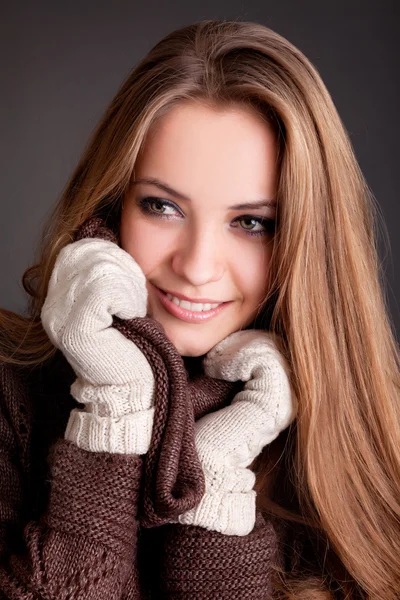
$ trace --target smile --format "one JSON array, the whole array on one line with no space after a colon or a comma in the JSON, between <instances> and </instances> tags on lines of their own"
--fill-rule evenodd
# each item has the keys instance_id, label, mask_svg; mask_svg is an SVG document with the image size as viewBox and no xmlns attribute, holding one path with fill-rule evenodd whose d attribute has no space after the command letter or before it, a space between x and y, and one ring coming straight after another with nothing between
<instances>
[{"instance_id":1,"label":"smile","mask_svg":"<svg viewBox=\"0 0 400 600\"><path fill-rule=\"evenodd\" d=\"M196 303L190 302L186 300L181 300L175 296L168 293L166 293L167 298L173 302L174 304L192 312L202 312L217 308L221 303L213 303L215 304L207 303Z\"/></svg>"},{"instance_id":2,"label":"smile","mask_svg":"<svg viewBox=\"0 0 400 600\"><path fill-rule=\"evenodd\" d=\"M170 314L181 320L193 323L202 323L215 317L221 313L231 302L213 303L196 303L181 299L154 286L153 286L162 305Z\"/></svg>"}]
</instances>

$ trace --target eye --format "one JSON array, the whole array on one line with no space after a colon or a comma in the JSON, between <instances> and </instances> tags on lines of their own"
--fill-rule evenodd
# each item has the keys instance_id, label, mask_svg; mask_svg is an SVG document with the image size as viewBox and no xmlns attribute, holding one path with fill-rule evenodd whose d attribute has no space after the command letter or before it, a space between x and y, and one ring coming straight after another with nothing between
<instances>
[{"instance_id":1,"label":"eye","mask_svg":"<svg viewBox=\"0 0 400 600\"><path fill-rule=\"evenodd\" d=\"M180 219L185 217L180 208L172 202L158 197L146 197L138 200L138 204L142 212L150 217L167 220L172 219ZM264 236L268 234L272 235L275 233L276 221L270 218L251 215L242 215L231 222L231 226L236 229L240 229L244 231L245 235L252 236Z\"/></svg>"},{"instance_id":2,"label":"eye","mask_svg":"<svg viewBox=\"0 0 400 600\"><path fill-rule=\"evenodd\" d=\"M265 235L268 233L274 233L276 224L275 220L270 218L264 217L257 217L249 215L244 215L237 218L233 223L233 227L237 228L237 224L239 224L239 227L244 230L247 235L260 236Z\"/></svg>"},{"instance_id":3,"label":"eye","mask_svg":"<svg viewBox=\"0 0 400 600\"><path fill-rule=\"evenodd\" d=\"M147 197L139 200L139 205L142 211L145 213L155 217L165 218L174 217L178 215L182 216L182 214L176 205L169 201L156 197Z\"/></svg>"},{"instance_id":4,"label":"eye","mask_svg":"<svg viewBox=\"0 0 400 600\"><path fill-rule=\"evenodd\" d=\"M248 217L244 217L239 220L239 224L240 223L242 228L246 230L262 230L262 224L257 220L253 218ZM256 229L258 225L260 229Z\"/></svg>"}]
</instances>

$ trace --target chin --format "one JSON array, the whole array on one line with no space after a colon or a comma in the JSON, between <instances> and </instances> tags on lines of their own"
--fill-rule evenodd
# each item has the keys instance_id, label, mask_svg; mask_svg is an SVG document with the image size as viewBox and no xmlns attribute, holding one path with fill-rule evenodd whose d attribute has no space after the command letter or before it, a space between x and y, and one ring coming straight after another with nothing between
<instances>
[{"instance_id":1,"label":"chin","mask_svg":"<svg viewBox=\"0 0 400 600\"><path fill-rule=\"evenodd\" d=\"M180 355L186 357L199 357L206 354L215 344L194 344L186 340L180 340L182 339L175 340L172 335L172 339L169 338L172 342Z\"/></svg>"},{"instance_id":2,"label":"chin","mask_svg":"<svg viewBox=\"0 0 400 600\"><path fill-rule=\"evenodd\" d=\"M172 327L168 324L160 322L163 326L166 335L175 347L179 354L184 357L199 357L204 355L221 340L214 337L216 336L205 335L204 331L202 336L200 332L183 330L179 328Z\"/></svg>"}]
</instances>

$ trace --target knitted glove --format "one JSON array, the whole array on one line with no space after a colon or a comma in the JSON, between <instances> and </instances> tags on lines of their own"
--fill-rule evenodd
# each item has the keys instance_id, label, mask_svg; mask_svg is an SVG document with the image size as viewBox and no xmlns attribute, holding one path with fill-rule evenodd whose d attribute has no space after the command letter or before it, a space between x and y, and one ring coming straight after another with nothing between
<instances>
[{"instance_id":1,"label":"knitted glove","mask_svg":"<svg viewBox=\"0 0 400 600\"><path fill-rule=\"evenodd\" d=\"M256 492L252 489L255 482L255 474L248 467L265 446L274 440L294 419L298 404L290 386L288 365L277 348L271 333L257 330L245 330L233 333L214 347L204 359L204 370L209 376L230 381L242 380L246 382L242 391L238 392L230 405L220 410L208 414L198 420L195 425L196 446L205 476L206 491L198 506L177 517L179 523L196 525L230 535L247 535L254 527L256 515Z\"/></svg>"},{"instance_id":2,"label":"knitted glove","mask_svg":"<svg viewBox=\"0 0 400 600\"><path fill-rule=\"evenodd\" d=\"M147 293L145 276L133 258L115 243L97 238L85 238L68 245L61 250L57 258L49 283L47 296L41 311L42 324L53 344L62 351L77 375L70 392L75 399L86 405L84 410L72 409L64 437L88 451L145 454L150 444L154 409L153 403L154 381L152 370L147 360L137 346L112 326L112 314L126 320L145 316L147 308Z\"/></svg>"}]
</instances>

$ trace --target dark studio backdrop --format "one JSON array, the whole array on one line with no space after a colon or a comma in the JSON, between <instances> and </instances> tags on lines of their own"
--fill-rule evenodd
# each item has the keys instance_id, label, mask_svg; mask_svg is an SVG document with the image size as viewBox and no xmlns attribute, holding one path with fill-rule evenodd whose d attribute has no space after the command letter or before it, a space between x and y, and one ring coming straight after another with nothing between
<instances>
[{"instance_id":1,"label":"dark studio backdrop","mask_svg":"<svg viewBox=\"0 0 400 600\"><path fill-rule=\"evenodd\" d=\"M201 19L234 19L256 21L271 27L294 43L317 67L329 90L350 136L363 172L377 200L387 229L389 245L380 241L380 258L385 274L385 287L392 321L399 341L400 323L398 262L400 253L399 167L400 163L399 136L400 81L399 58L399 0L334 0L213 0L170 2L141 2L118 0L3 1L0 8L1 112L1 137L0 255L1 259L0 306L20 312L25 311L26 297L20 281L23 271L33 263L33 255L44 221L72 172L91 132L124 78L132 68L160 38L175 29Z\"/></svg>"}]
</instances>

